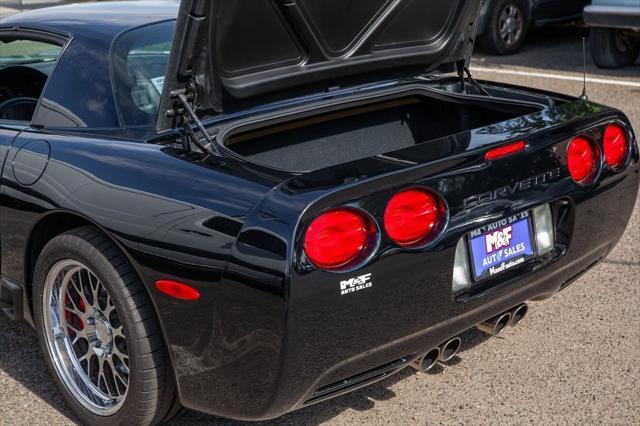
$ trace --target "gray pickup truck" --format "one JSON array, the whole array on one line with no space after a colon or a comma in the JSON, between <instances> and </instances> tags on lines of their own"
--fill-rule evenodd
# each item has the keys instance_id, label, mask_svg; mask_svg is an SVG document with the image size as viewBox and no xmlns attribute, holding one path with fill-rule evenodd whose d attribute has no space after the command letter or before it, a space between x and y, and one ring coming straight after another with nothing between
<instances>
[{"instance_id":1,"label":"gray pickup truck","mask_svg":"<svg viewBox=\"0 0 640 426\"><path fill-rule=\"evenodd\" d=\"M592 4L584 8L584 18L586 23L591 29L590 41L592 57L597 66L604 68L618 68L635 63L640 53L640 0L593 0Z\"/></svg>"}]
</instances>

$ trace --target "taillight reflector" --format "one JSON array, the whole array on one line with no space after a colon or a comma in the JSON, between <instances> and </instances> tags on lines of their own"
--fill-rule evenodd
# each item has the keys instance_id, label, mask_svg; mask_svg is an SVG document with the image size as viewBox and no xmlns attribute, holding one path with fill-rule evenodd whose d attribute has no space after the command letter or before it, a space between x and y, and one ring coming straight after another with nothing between
<instances>
[{"instance_id":1,"label":"taillight reflector","mask_svg":"<svg viewBox=\"0 0 640 426\"><path fill-rule=\"evenodd\" d=\"M386 208L384 216L384 226L389 237L397 244L405 247L429 244L441 231L446 218L446 207L440 197L428 191L421 189L409 189L396 194L389 202Z\"/></svg>"},{"instance_id":2,"label":"taillight reflector","mask_svg":"<svg viewBox=\"0 0 640 426\"><path fill-rule=\"evenodd\" d=\"M168 280L160 280L155 283L156 288L161 292L173 298L185 301L195 301L200 299L200 293L195 289L185 284L176 281Z\"/></svg>"},{"instance_id":3,"label":"taillight reflector","mask_svg":"<svg viewBox=\"0 0 640 426\"><path fill-rule=\"evenodd\" d=\"M608 166L615 170L619 170L624 167L629 153L629 140L626 132L620 125L614 124L610 124L605 131L603 139L603 148L605 160Z\"/></svg>"},{"instance_id":4,"label":"taillight reflector","mask_svg":"<svg viewBox=\"0 0 640 426\"><path fill-rule=\"evenodd\" d=\"M521 152L525 150L527 145L525 141L520 141L512 143L492 149L485 154L485 161L493 161L507 157Z\"/></svg>"},{"instance_id":5,"label":"taillight reflector","mask_svg":"<svg viewBox=\"0 0 640 426\"><path fill-rule=\"evenodd\" d=\"M307 229L304 241L304 249L309 261L319 268L329 270L335 270L347 267L368 255L368 250L373 246L372 241L376 237L377 229L373 223L362 213L352 209L343 208L329 211L316 218Z\"/></svg>"},{"instance_id":6,"label":"taillight reflector","mask_svg":"<svg viewBox=\"0 0 640 426\"><path fill-rule=\"evenodd\" d=\"M570 143L567 152L567 165L571 176L576 183L584 185L590 184L597 173L599 168L599 157L597 149L592 141L585 137L580 136L573 139Z\"/></svg>"}]
</instances>

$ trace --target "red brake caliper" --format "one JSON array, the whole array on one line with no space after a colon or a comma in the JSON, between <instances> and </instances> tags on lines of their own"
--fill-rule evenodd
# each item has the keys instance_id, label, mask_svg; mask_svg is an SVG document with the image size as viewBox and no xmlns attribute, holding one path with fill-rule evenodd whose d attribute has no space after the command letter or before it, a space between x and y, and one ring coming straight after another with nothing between
<instances>
[{"instance_id":1,"label":"red brake caliper","mask_svg":"<svg viewBox=\"0 0 640 426\"><path fill-rule=\"evenodd\" d=\"M68 294L65 297L65 307L68 309L65 309L65 318L68 323L74 323L74 322L78 324L80 330L84 329L84 324L82 320L75 314L67 308L71 308L73 306L70 298ZM72 339L75 337L75 332L70 326L67 329L68 336ZM84 303L82 299L80 299L80 309L84 312L86 311Z\"/></svg>"}]
</instances>

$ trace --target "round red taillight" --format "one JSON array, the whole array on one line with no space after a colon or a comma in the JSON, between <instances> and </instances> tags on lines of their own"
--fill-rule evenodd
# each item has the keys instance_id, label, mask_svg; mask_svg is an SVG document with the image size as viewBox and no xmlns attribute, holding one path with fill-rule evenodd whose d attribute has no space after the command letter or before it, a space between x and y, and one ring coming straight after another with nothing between
<instances>
[{"instance_id":1,"label":"round red taillight","mask_svg":"<svg viewBox=\"0 0 640 426\"><path fill-rule=\"evenodd\" d=\"M567 152L567 164L571 176L576 183L585 185L591 183L598 171L599 163L598 151L594 144L586 137L579 136L573 139L570 143Z\"/></svg>"},{"instance_id":2,"label":"round red taillight","mask_svg":"<svg viewBox=\"0 0 640 426\"><path fill-rule=\"evenodd\" d=\"M313 221L306 231L304 242L304 250L309 260L316 266L322 269L331 270L346 268L363 259L368 255L367 251L371 248L377 233L377 229L371 220L362 213L351 209L336 209L324 213Z\"/></svg>"},{"instance_id":3,"label":"round red taillight","mask_svg":"<svg viewBox=\"0 0 640 426\"><path fill-rule=\"evenodd\" d=\"M446 216L446 207L440 197L428 191L420 189L409 189L396 194L389 202L386 208L384 216L384 226L389 237L397 244L405 247L409 246L424 245L433 240L441 232Z\"/></svg>"},{"instance_id":4,"label":"round red taillight","mask_svg":"<svg viewBox=\"0 0 640 426\"><path fill-rule=\"evenodd\" d=\"M615 124L610 124L606 129L604 134L603 141L604 158L608 166L615 170L618 170L624 167L629 153L629 143L626 131L619 125Z\"/></svg>"}]
</instances>

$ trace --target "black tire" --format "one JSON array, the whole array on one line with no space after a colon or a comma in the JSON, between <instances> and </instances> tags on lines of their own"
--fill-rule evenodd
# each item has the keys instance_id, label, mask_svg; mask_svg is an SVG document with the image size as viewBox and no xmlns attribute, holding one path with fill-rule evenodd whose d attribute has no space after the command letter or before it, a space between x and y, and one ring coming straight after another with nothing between
<instances>
[{"instance_id":1,"label":"black tire","mask_svg":"<svg viewBox=\"0 0 640 426\"><path fill-rule=\"evenodd\" d=\"M629 35L625 35L622 30L605 28L592 28L590 32L590 44L591 54L594 62L598 67L608 69L615 69L628 66L634 63L640 53L640 40Z\"/></svg>"},{"instance_id":2,"label":"black tire","mask_svg":"<svg viewBox=\"0 0 640 426\"><path fill-rule=\"evenodd\" d=\"M478 39L481 48L488 53L496 55L509 55L518 52L522 45L527 35L529 24L529 17L527 8L522 0L497 0L491 3L486 19L487 21L485 31ZM519 18L511 20L508 25L503 18L508 11L516 11ZM515 28L519 28L512 32L507 31L510 35L505 35L504 31L508 28Z\"/></svg>"},{"instance_id":3,"label":"black tire","mask_svg":"<svg viewBox=\"0 0 640 426\"><path fill-rule=\"evenodd\" d=\"M155 313L148 295L137 274L121 251L102 233L94 227L86 226L69 231L54 238L42 250L35 267L33 289L33 297L36 331L49 370L66 402L82 423L90 425L147 425L161 423L179 412L173 377ZM98 294L107 294L110 315L116 312L119 332L124 336L124 351L127 355L128 382L116 412L105 415L94 412L83 405L81 397L74 395L54 359L55 348L60 340L60 329L69 330L69 327L53 329L54 337L47 337L46 325L53 322L45 319L45 315L53 317L52 312L66 311L69 296L65 296L63 304L57 311L44 307L44 300L51 301L44 295L58 291L62 284L44 284L58 281L52 280L56 266L66 262L76 262L88 268L93 274L88 280L92 287L103 286L91 295L91 288L80 283L80 289L89 288L83 297L88 297L97 303ZM93 312L94 321L88 324L98 323L95 305L87 307L81 302L83 312ZM87 339L87 357L96 357ZM104 362L97 357L101 375ZM116 346L116 337L111 337L112 348ZM45 286L57 289L46 293ZM86 318L81 327L88 330ZM110 328L107 335L115 336ZM90 374L90 367L87 367L87 378ZM67 283L67 292L72 291ZM116 376L112 373L111 382ZM107 293L98 293L101 289ZM97 324L92 330L98 330Z\"/></svg>"}]
</instances>

